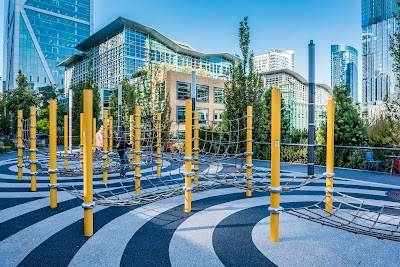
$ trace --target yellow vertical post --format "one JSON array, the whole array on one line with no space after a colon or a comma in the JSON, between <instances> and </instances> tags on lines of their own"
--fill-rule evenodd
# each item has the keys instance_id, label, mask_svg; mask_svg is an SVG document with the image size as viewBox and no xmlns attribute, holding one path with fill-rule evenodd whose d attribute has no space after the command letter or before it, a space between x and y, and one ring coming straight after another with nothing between
<instances>
[{"instance_id":1,"label":"yellow vertical post","mask_svg":"<svg viewBox=\"0 0 400 267\"><path fill-rule=\"evenodd\" d=\"M23 180L23 150L22 133L23 135L22 126L23 112L22 110L18 110L17 115L17 138L18 158L18 180L21 181Z\"/></svg>"},{"instance_id":2,"label":"yellow vertical post","mask_svg":"<svg viewBox=\"0 0 400 267\"><path fill-rule=\"evenodd\" d=\"M56 100L49 100L49 134L50 132L49 141L50 159L49 168L48 173L49 171L50 181L49 185L50 191L50 208L57 208L57 161L56 157L57 149L57 131L56 133L57 127L57 107Z\"/></svg>"},{"instance_id":3,"label":"yellow vertical post","mask_svg":"<svg viewBox=\"0 0 400 267\"><path fill-rule=\"evenodd\" d=\"M184 197L185 197L184 202L184 212L191 212L192 188L192 178L193 174L192 170L192 100L187 98L186 102L185 115L185 158L184 156L185 164L185 183L184 192L185 190Z\"/></svg>"},{"instance_id":4,"label":"yellow vertical post","mask_svg":"<svg viewBox=\"0 0 400 267\"><path fill-rule=\"evenodd\" d=\"M83 115L85 114L81 113L80 114L80 167L83 171Z\"/></svg>"},{"instance_id":5,"label":"yellow vertical post","mask_svg":"<svg viewBox=\"0 0 400 267\"><path fill-rule=\"evenodd\" d=\"M96 118L93 118L92 121L92 137L93 149L92 147L93 152L95 152L97 148L96 139Z\"/></svg>"},{"instance_id":6,"label":"yellow vertical post","mask_svg":"<svg viewBox=\"0 0 400 267\"><path fill-rule=\"evenodd\" d=\"M272 89L271 118L271 184L269 188L270 194L270 205L269 209L270 215L270 241L275 242L279 242L279 215L282 211L282 208L280 206L280 194L281 190L280 181L280 145L281 109L281 97L279 89Z\"/></svg>"},{"instance_id":7,"label":"yellow vertical post","mask_svg":"<svg viewBox=\"0 0 400 267\"><path fill-rule=\"evenodd\" d=\"M130 144L133 144L134 140L134 116L132 115L130 115L130 121L129 119L130 127L129 135L130 139ZM134 165L133 164L133 155L134 154L130 153L130 166Z\"/></svg>"},{"instance_id":8,"label":"yellow vertical post","mask_svg":"<svg viewBox=\"0 0 400 267\"><path fill-rule=\"evenodd\" d=\"M193 135L194 133L193 140L193 161L194 165L193 169L194 175L194 184L198 184L199 160L199 112L200 111L196 110L194 112L194 119L193 117L194 124L194 128Z\"/></svg>"},{"instance_id":9,"label":"yellow vertical post","mask_svg":"<svg viewBox=\"0 0 400 267\"><path fill-rule=\"evenodd\" d=\"M141 179L141 126L141 110L140 106L135 106L135 152L134 150L135 158L135 192L136 194L140 194L141 184L140 177Z\"/></svg>"},{"instance_id":10,"label":"yellow vertical post","mask_svg":"<svg viewBox=\"0 0 400 267\"><path fill-rule=\"evenodd\" d=\"M252 166L253 168L252 159L253 152L252 149L252 145L253 141L252 139L253 119L253 107L251 106L247 106L247 115L246 140L246 150L245 154L246 158L246 179L247 187L246 194L247 198L252 196L252 191L250 188L252 185Z\"/></svg>"},{"instance_id":11,"label":"yellow vertical post","mask_svg":"<svg viewBox=\"0 0 400 267\"><path fill-rule=\"evenodd\" d=\"M326 202L325 209L327 213L332 213L333 195L333 188L334 166L334 100L328 100L327 111L327 134L326 157L326 186L325 190L326 194Z\"/></svg>"},{"instance_id":12,"label":"yellow vertical post","mask_svg":"<svg viewBox=\"0 0 400 267\"><path fill-rule=\"evenodd\" d=\"M113 117L110 116L109 119L109 153L112 153L113 147ZM109 156L110 165L112 162L112 157Z\"/></svg>"},{"instance_id":13,"label":"yellow vertical post","mask_svg":"<svg viewBox=\"0 0 400 267\"><path fill-rule=\"evenodd\" d=\"M102 155L103 161L103 168L104 166L103 175L103 181L104 183L108 182L108 172L107 168L108 164L107 162L108 158L108 110L104 110L103 113L103 157Z\"/></svg>"},{"instance_id":14,"label":"yellow vertical post","mask_svg":"<svg viewBox=\"0 0 400 267\"><path fill-rule=\"evenodd\" d=\"M157 113L156 125L157 137L157 164L157 176L160 177L161 177L161 156L162 158L161 149L161 113Z\"/></svg>"},{"instance_id":15,"label":"yellow vertical post","mask_svg":"<svg viewBox=\"0 0 400 267\"><path fill-rule=\"evenodd\" d=\"M93 197L93 179L92 156L92 120L93 116L92 101L93 94L92 90L84 90L84 129L83 133L84 163L84 168L83 172L84 176L84 201L82 205L84 209L84 236L93 236L93 210L94 206Z\"/></svg>"},{"instance_id":16,"label":"yellow vertical post","mask_svg":"<svg viewBox=\"0 0 400 267\"><path fill-rule=\"evenodd\" d=\"M64 154L67 154L68 152L68 115L64 115ZM64 160L64 167L65 169L68 168L68 160L66 157Z\"/></svg>"},{"instance_id":17,"label":"yellow vertical post","mask_svg":"<svg viewBox=\"0 0 400 267\"><path fill-rule=\"evenodd\" d=\"M31 185L31 191L34 191L33 192L37 190L36 179L37 172L36 159L36 150L37 152L36 145L36 107L31 106L33 107L30 107L30 165Z\"/></svg>"}]
</instances>

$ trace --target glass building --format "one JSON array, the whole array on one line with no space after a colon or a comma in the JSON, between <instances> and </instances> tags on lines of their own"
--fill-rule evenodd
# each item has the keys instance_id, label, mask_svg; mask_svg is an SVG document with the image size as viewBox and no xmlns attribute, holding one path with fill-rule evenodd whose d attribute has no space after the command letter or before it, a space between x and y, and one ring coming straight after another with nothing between
<instances>
[{"instance_id":1,"label":"glass building","mask_svg":"<svg viewBox=\"0 0 400 267\"><path fill-rule=\"evenodd\" d=\"M331 45L331 87L333 88L336 86L344 85L350 87L350 95L352 98L354 103L358 103L358 51L354 48L350 46L344 45Z\"/></svg>"},{"instance_id":2,"label":"glass building","mask_svg":"<svg viewBox=\"0 0 400 267\"><path fill-rule=\"evenodd\" d=\"M196 50L186 44L176 41L171 40L157 31L149 27L127 19L120 17L115 20L80 43L75 48L81 52L64 60L58 65L66 67L65 76L65 90L68 90L71 86L87 79L89 64L91 64L91 74L98 84L100 89L114 89L125 78L131 78L134 73L146 66L151 62L153 64L165 64L169 66L171 70L181 71L184 70L198 70L197 74L217 78L225 77L232 62L240 60L237 57L228 53L204 53Z\"/></svg>"},{"instance_id":3,"label":"glass building","mask_svg":"<svg viewBox=\"0 0 400 267\"><path fill-rule=\"evenodd\" d=\"M371 103L376 104L384 100L386 96L393 97L397 95L397 82L395 73L393 71L393 58L390 54L389 47L389 37L395 33L397 25L394 16L399 10L397 4L397 0L362 0L362 62L363 66L362 71L362 103Z\"/></svg>"},{"instance_id":4,"label":"glass building","mask_svg":"<svg viewBox=\"0 0 400 267\"><path fill-rule=\"evenodd\" d=\"M53 1L47 0L9 0L5 2L5 18L3 66L4 72L4 78L7 82L6 89L13 89L17 87L16 80L19 69L27 77L30 89L40 91L40 88L45 86L54 85L60 88L64 88L64 68L57 66L60 61L77 53L74 47L91 35L93 27L92 11L93 5L93 0L59 0Z\"/></svg>"}]
</instances>

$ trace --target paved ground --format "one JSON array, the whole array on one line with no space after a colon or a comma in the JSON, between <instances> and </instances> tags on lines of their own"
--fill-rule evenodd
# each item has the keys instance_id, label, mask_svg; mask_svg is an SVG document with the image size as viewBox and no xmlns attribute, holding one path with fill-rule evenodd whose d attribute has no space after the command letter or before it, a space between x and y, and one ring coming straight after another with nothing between
<instances>
[{"instance_id":1,"label":"paved ground","mask_svg":"<svg viewBox=\"0 0 400 267\"><path fill-rule=\"evenodd\" d=\"M305 220L283 213L280 217L280 242L272 244L269 240L269 193L254 193L253 198L246 198L243 191L225 186L220 188L193 194L193 212L183 213L183 196L178 196L145 205L129 207L112 207L96 206L94 218L95 235L90 238L83 237L83 211L81 207L82 201L65 192L58 192L58 208L53 210L48 207L49 202L47 184L49 178L38 176L38 192L30 192L29 176L25 174L24 181L18 183L16 175L15 152L0 155L0 266L208 266L391 266L399 266L400 258L400 243L352 233ZM399 200L387 196L386 192L400 190L400 176L393 176L369 172L335 169L336 176L344 179L335 179L335 189L355 197L400 206ZM314 184L281 196L282 206L286 208L310 205L324 198L324 181L320 180ZM306 171L306 166L302 165L282 163L282 169L285 173ZM269 162L254 161L255 166L269 168ZM59 183L76 181L76 178L59 178ZM325 169L316 166L316 173L322 173ZM110 175L110 181L118 180L115 175ZM101 181L101 175L96 175L94 180Z\"/></svg>"}]
</instances>

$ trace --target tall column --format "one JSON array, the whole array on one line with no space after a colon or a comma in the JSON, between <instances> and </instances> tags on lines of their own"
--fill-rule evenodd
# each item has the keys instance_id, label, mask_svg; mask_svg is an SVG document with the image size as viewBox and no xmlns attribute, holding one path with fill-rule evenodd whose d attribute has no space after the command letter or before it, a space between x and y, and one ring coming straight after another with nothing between
<instances>
[{"instance_id":1,"label":"tall column","mask_svg":"<svg viewBox=\"0 0 400 267\"><path fill-rule=\"evenodd\" d=\"M252 186L252 166L253 168L252 160L253 150L252 145L253 141L252 139L253 119L253 107L251 106L247 106L247 113L246 120L247 118L246 141L246 150L245 154L246 158L246 178L247 186L250 187ZM252 195L252 191L249 187L246 191L246 195L247 197L251 197Z\"/></svg>"},{"instance_id":2,"label":"tall column","mask_svg":"<svg viewBox=\"0 0 400 267\"><path fill-rule=\"evenodd\" d=\"M141 138L141 110L140 106L136 106L135 109L135 148L134 152L135 156L135 192L136 194L140 194L141 188Z\"/></svg>"},{"instance_id":3,"label":"tall column","mask_svg":"<svg viewBox=\"0 0 400 267\"><path fill-rule=\"evenodd\" d=\"M119 143L122 137L122 84L118 84L118 123L118 130L117 128L118 134L118 143Z\"/></svg>"},{"instance_id":4,"label":"tall column","mask_svg":"<svg viewBox=\"0 0 400 267\"><path fill-rule=\"evenodd\" d=\"M50 208L56 208L57 206L57 160L56 156L57 150L57 107L56 100L49 100L49 134L50 132L49 143L50 157L49 170L48 170L50 177L50 181L49 185L50 191Z\"/></svg>"},{"instance_id":5,"label":"tall column","mask_svg":"<svg viewBox=\"0 0 400 267\"><path fill-rule=\"evenodd\" d=\"M103 161L103 168L104 166L103 175L103 181L104 183L108 182L108 172L107 168L108 164L107 165L108 155L108 110L104 110L103 113L103 157L102 155Z\"/></svg>"},{"instance_id":6,"label":"tall column","mask_svg":"<svg viewBox=\"0 0 400 267\"><path fill-rule=\"evenodd\" d=\"M160 177L161 177L161 159L162 155L161 150L162 145L161 142L161 113L157 113L156 125L157 137L156 142L157 140L157 149L156 147L157 153L157 163L156 161L157 167L157 176Z\"/></svg>"},{"instance_id":7,"label":"tall column","mask_svg":"<svg viewBox=\"0 0 400 267\"><path fill-rule=\"evenodd\" d=\"M325 209L327 213L332 213L333 196L333 192L334 162L334 100L328 100L327 111L327 135L326 158L326 186L325 190L326 194L326 204Z\"/></svg>"},{"instance_id":8,"label":"tall column","mask_svg":"<svg viewBox=\"0 0 400 267\"><path fill-rule=\"evenodd\" d=\"M31 185L31 191L35 192L37 190L36 179L37 174L36 157L37 148L36 147L36 107L31 106L33 107L30 107L30 165Z\"/></svg>"},{"instance_id":9,"label":"tall column","mask_svg":"<svg viewBox=\"0 0 400 267\"><path fill-rule=\"evenodd\" d=\"M69 146L69 152L72 153L72 111L73 97L73 93L72 89L69 89L69 123L68 128Z\"/></svg>"},{"instance_id":10,"label":"tall column","mask_svg":"<svg viewBox=\"0 0 400 267\"><path fill-rule=\"evenodd\" d=\"M315 133L314 129L315 113L315 95L314 97L315 89L315 45L311 39L309 46L309 83L308 98L309 102L308 109L308 175L314 175L314 153Z\"/></svg>"},{"instance_id":11,"label":"tall column","mask_svg":"<svg viewBox=\"0 0 400 267\"><path fill-rule=\"evenodd\" d=\"M23 116L23 112L22 110L18 110L17 115L17 138L18 158L18 180L21 181L23 180L23 149L24 149L22 137L23 133L22 126L23 128L22 122Z\"/></svg>"},{"instance_id":12,"label":"tall column","mask_svg":"<svg viewBox=\"0 0 400 267\"><path fill-rule=\"evenodd\" d=\"M112 153L113 147L113 117L110 116L109 119L109 153ZM109 161L111 165L112 162L112 156L109 156Z\"/></svg>"},{"instance_id":13,"label":"tall column","mask_svg":"<svg viewBox=\"0 0 400 267\"><path fill-rule=\"evenodd\" d=\"M64 115L64 154L65 157L68 152L68 115ZM67 169L68 167L68 160L66 157L64 160L64 168Z\"/></svg>"},{"instance_id":14,"label":"tall column","mask_svg":"<svg viewBox=\"0 0 400 267\"><path fill-rule=\"evenodd\" d=\"M199 112L200 111L196 110L194 112L194 124L193 151L193 160L194 166L193 170L194 174L194 184L198 184L199 163L199 117Z\"/></svg>"},{"instance_id":15,"label":"tall column","mask_svg":"<svg viewBox=\"0 0 400 267\"><path fill-rule=\"evenodd\" d=\"M186 99L185 118L185 158L184 156L185 164L185 170L184 203L184 212L191 212L192 190L192 179L193 175L192 168L192 100Z\"/></svg>"}]
</instances>

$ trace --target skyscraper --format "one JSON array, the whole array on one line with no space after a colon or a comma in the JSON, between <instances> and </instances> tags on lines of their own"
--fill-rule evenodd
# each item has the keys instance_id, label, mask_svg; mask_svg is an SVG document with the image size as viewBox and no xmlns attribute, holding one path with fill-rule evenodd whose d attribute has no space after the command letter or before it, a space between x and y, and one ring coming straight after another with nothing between
<instances>
[{"instance_id":1,"label":"skyscraper","mask_svg":"<svg viewBox=\"0 0 400 267\"><path fill-rule=\"evenodd\" d=\"M331 45L331 87L333 88L336 86L344 85L350 87L350 95L353 99L354 103L358 102L358 51L354 48L350 46L344 45Z\"/></svg>"},{"instance_id":2,"label":"skyscraper","mask_svg":"<svg viewBox=\"0 0 400 267\"><path fill-rule=\"evenodd\" d=\"M254 57L254 66L256 71L260 73L265 72L277 70L284 69L294 70L294 51L291 50L283 51L276 49L272 49L264 54L258 55Z\"/></svg>"},{"instance_id":3,"label":"skyscraper","mask_svg":"<svg viewBox=\"0 0 400 267\"><path fill-rule=\"evenodd\" d=\"M89 36L93 28L93 0L60 0L54 1L32 0L9 0L5 1L4 46L4 78L7 82L6 89L13 89L17 87L15 80L20 69L27 78L30 90L38 90L42 87L50 85L55 85L59 88L64 88L64 68L56 66L61 61L77 52L74 47Z\"/></svg>"},{"instance_id":4,"label":"skyscraper","mask_svg":"<svg viewBox=\"0 0 400 267\"><path fill-rule=\"evenodd\" d=\"M363 66L362 81L362 102L376 104L383 100L387 96L392 97L397 95L396 80L396 76L393 70L393 58L390 54L389 47L389 37L394 34L396 30L396 22L394 16L399 10L397 4L397 0L362 0L362 62Z\"/></svg>"}]
</instances>

